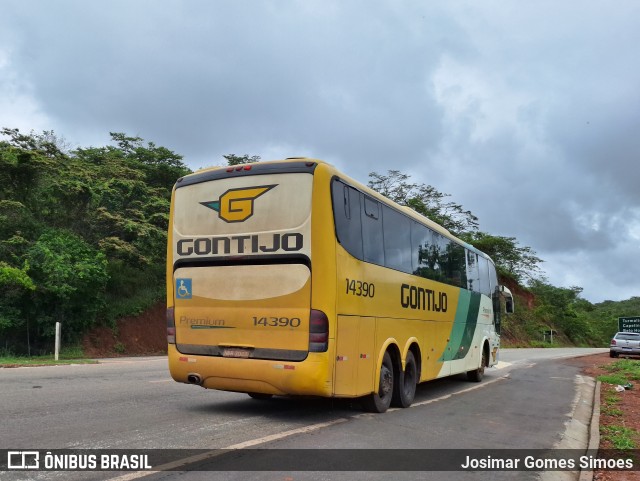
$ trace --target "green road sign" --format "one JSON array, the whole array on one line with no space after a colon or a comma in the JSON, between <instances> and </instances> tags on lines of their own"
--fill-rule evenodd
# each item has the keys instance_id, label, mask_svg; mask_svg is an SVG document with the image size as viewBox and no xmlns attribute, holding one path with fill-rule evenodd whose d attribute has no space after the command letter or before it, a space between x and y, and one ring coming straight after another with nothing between
<instances>
[{"instance_id":1,"label":"green road sign","mask_svg":"<svg viewBox=\"0 0 640 481\"><path fill-rule=\"evenodd\" d=\"M632 316L628 317L618 317L618 331L640 333L640 316Z\"/></svg>"}]
</instances>

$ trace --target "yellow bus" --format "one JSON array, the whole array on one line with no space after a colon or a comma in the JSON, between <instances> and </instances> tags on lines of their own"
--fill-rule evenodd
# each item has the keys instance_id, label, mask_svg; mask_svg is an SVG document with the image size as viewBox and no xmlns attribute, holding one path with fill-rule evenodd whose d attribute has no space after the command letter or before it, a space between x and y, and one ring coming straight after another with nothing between
<instances>
[{"instance_id":1,"label":"yellow bus","mask_svg":"<svg viewBox=\"0 0 640 481\"><path fill-rule=\"evenodd\" d=\"M286 160L207 169L178 179L172 194L167 253L167 328L169 368L174 380L206 388L242 392L258 399L279 395L305 395L362 399L364 409L384 413L390 405L408 407L413 401L417 383L465 372L471 380L481 381L485 368L495 365L498 359L501 299L505 299L506 311L512 311L513 300L508 288L499 285L494 264L488 256L458 239L442 227L406 207L402 207L317 159L291 158Z\"/></svg>"}]
</instances>

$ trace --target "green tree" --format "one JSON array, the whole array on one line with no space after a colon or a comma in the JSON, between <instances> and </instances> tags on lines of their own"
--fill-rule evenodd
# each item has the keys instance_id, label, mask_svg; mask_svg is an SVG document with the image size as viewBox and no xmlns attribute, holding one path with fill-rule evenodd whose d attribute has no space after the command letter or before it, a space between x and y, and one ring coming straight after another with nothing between
<instances>
[{"instance_id":1,"label":"green tree","mask_svg":"<svg viewBox=\"0 0 640 481\"><path fill-rule=\"evenodd\" d=\"M93 212L89 220L90 228L87 236L91 242L105 252L110 259L128 262L138 266L148 266L164 263L166 232L168 225L169 204L172 187L177 179L191 172L182 162L182 157L163 147L158 147L150 142L145 146L141 138L128 136L122 133L111 133L112 140L118 145L98 148L78 149L73 153L85 164L93 166L92 199Z\"/></svg>"},{"instance_id":2,"label":"green tree","mask_svg":"<svg viewBox=\"0 0 640 481\"><path fill-rule=\"evenodd\" d=\"M118 149L106 148L112 153L116 153L126 159L130 164L143 172L146 184L152 188L158 188L170 193L172 187L178 178L192 172L182 161L182 156L162 146L157 146L152 142L148 142L145 147L143 139L136 137L128 137L125 133L110 133L112 140L118 145Z\"/></svg>"},{"instance_id":3,"label":"green tree","mask_svg":"<svg viewBox=\"0 0 640 481\"><path fill-rule=\"evenodd\" d=\"M36 221L28 208L20 202L11 200L0 200L0 261L4 261L14 266L21 266L25 254L30 244L30 239L33 239L39 235L40 226Z\"/></svg>"},{"instance_id":4,"label":"green tree","mask_svg":"<svg viewBox=\"0 0 640 481\"><path fill-rule=\"evenodd\" d=\"M27 320L34 319L30 335L37 343L45 342L52 332L54 320L64 318L66 336L77 337L97 319L112 321L114 317L138 312L164 295L164 267L170 198L173 185L177 179L191 172L182 162L182 157L168 149L122 133L111 133L112 145L71 150L65 141L52 132L22 134L18 129L3 129L0 134L0 262L5 270L5 283L9 281L7 272L13 273L14 282L20 270L33 282L33 291L14 283L11 292L16 293L0 306L5 339L22 339Z\"/></svg>"},{"instance_id":5,"label":"green tree","mask_svg":"<svg viewBox=\"0 0 640 481\"><path fill-rule=\"evenodd\" d=\"M601 346L607 346L610 340L618 329L618 317L636 316L640 314L640 297L634 296L627 300L617 301L607 300L600 303L592 304L587 301L581 301L577 306L577 310L587 316L591 324L597 333L597 338Z\"/></svg>"},{"instance_id":6,"label":"green tree","mask_svg":"<svg viewBox=\"0 0 640 481\"><path fill-rule=\"evenodd\" d=\"M495 263L498 271L503 276L509 277L521 284L523 284L532 280L542 278L543 276L540 265L544 261L536 256L535 252L532 248L525 246L520 246L517 240L513 237L494 236L483 232L478 231L464 233L460 235L461 239L477 248L491 257Z\"/></svg>"},{"instance_id":7,"label":"green tree","mask_svg":"<svg viewBox=\"0 0 640 481\"><path fill-rule=\"evenodd\" d=\"M369 174L370 179L368 186L400 205L407 206L456 234L478 230L478 219L469 211L464 209L461 205L454 202L444 200L451 195L439 192L436 188L430 185L414 183L409 182L410 176L395 170L389 170L386 175L373 172Z\"/></svg>"},{"instance_id":8,"label":"green tree","mask_svg":"<svg viewBox=\"0 0 640 481\"><path fill-rule=\"evenodd\" d=\"M89 327L93 325L99 311L103 307L106 283L108 279L106 256L89 245L79 237L66 231L54 229L49 229L36 241L27 254L28 273L36 286L34 297L34 309L37 313L39 331L45 338L53 335L55 322L64 322L66 339L72 339Z\"/></svg>"},{"instance_id":9,"label":"green tree","mask_svg":"<svg viewBox=\"0 0 640 481\"><path fill-rule=\"evenodd\" d=\"M597 342L596 331L583 310L585 300L579 299L582 288L573 286L569 288L555 287L541 280L537 279L531 281L530 288L536 297L536 303L535 312L537 317L549 326L553 326L565 334L574 344L587 344L592 345Z\"/></svg>"},{"instance_id":10,"label":"green tree","mask_svg":"<svg viewBox=\"0 0 640 481\"><path fill-rule=\"evenodd\" d=\"M31 294L35 289L35 285L25 270L12 267L6 263L0 261L0 290L3 294L0 297L0 339L4 340L4 346L0 346L0 349L7 351L11 350L16 343L28 342L29 338L28 327L28 311ZM19 337L24 334L23 339Z\"/></svg>"}]
</instances>

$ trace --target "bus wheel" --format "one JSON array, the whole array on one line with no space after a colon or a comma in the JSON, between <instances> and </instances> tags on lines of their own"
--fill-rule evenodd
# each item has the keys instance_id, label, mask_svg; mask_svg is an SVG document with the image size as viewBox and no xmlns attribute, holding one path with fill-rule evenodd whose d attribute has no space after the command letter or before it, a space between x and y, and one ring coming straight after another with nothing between
<instances>
[{"instance_id":1,"label":"bus wheel","mask_svg":"<svg viewBox=\"0 0 640 481\"><path fill-rule=\"evenodd\" d=\"M399 381L394 385L394 394L392 400L392 405L398 407L406 408L410 406L414 400L417 384L417 368L414 355L411 351L408 351L406 359L404 372L401 372Z\"/></svg>"},{"instance_id":2,"label":"bus wheel","mask_svg":"<svg viewBox=\"0 0 640 481\"><path fill-rule=\"evenodd\" d=\"M248 392L250 393L246 393L252 398L258 400L266 400L272 398L273 396L272 394L258 393L252 392Z\"/></svg>"},{"instance_id":3,"label":"bus wheel","mask_svg":"<svg viewBox=\"0 0 640 481\"><path fill-rule=\"evenodd\" d=\"M389 408L393 396L394 386L394 376L392 360L388 352L385 352L380 372L378 391L370 394L362 399L363 406L366 411L378 413L383 413Z\"/></svg>"},{"instance_id":4,"label":"bus wheel","mask_svg":"<svg viewBox=\"0 0 640 481\"><path fill-rule=\"evenodd\" d=\"M468 380L474 382L478 382L482 381L483 377L484 377L485 367L488 363L488 359L487 350L483 348L483 351L480 365L477 369L467 372L467 376Z\"/></svg>"}]
</instances>

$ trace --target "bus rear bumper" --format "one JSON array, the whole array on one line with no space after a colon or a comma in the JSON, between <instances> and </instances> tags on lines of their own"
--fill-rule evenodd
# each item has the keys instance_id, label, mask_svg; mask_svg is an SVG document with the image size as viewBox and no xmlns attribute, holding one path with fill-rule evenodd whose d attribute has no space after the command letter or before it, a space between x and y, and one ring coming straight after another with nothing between
<instances>
[{"instance_id":1,"label":"bus rear bumper","mask_svg":"<svg viewBox=\"0 0 640 481\"><path fill-rule=\"evenodd\" d=\"M175 345L170 344L168 348L169 369L174 381L193 384L187 377L196 375L202 380L199 384L205 388L239 392L249 392L279 395L304 395L328 397L332 395L332 384L327 353L310 353L304 361L298 362L229 358L193 355L184 355L178 352Z\"/></svg>"}]
</instances>

